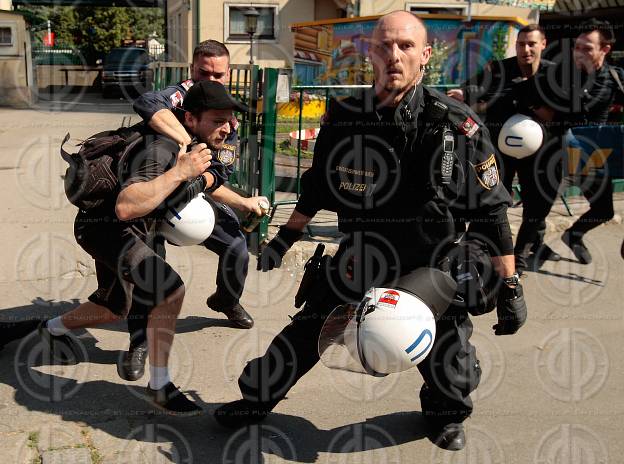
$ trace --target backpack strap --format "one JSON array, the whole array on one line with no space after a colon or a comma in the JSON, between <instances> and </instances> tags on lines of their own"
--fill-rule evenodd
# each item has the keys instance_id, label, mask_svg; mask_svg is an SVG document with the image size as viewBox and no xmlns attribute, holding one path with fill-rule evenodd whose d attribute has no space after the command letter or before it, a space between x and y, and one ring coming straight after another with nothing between
<instances>
[{"instance_id":1,"label":"backpack strap","mask_svg":"<svg viewBox=\"0 0 624 464\"><path fill-rule=\"evenodd\" d=\"M62 158L67 162L71 164L73 161L72 155L67 152L64 148L64 144L68 141L70 137L70 133L68 132L65 136L61 144L60 151Z\"/></svg>"}]
</instances>

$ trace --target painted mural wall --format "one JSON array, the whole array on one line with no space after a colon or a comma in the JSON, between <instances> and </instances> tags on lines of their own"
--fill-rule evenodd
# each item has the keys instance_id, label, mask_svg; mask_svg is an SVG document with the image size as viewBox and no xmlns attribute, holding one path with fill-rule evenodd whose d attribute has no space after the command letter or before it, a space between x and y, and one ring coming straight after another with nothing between
<instances>
[{"instance_id":1,"label":"painted mural wall","mask_svg":"<svg viewBox=\"0 0 624 464\"><path fill-rule=\"evenodd\" d=\"M359 21L332 22L311 24L293 25L295 57L295 83L301 85L323 85L368 84L372 83L373 73L369 57L369 49L376 18L369 18ZM461 17L452 18L424 18L428 31L428 39L434 51L426 72L425 83L429 85L443 85L458 84L482 68L489 60L513 56L516 36L518 31L523 25L513 20L476 19L469 22L463 21Z\"/></svg>"}]
</instances>

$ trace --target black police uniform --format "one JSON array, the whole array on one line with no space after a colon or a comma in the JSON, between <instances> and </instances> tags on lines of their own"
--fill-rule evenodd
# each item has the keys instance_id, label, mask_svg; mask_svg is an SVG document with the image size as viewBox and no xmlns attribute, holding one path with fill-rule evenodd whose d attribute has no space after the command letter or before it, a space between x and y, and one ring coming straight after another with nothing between
<instances>
[{"instance_id":1,"label":"black police uniform","mask_svg":"<svg viewBox=\"0 0 624 464\"><path fill-rule=\"evenodd\" d=\"M312 218L321 208L337 212L339 229L346 235L317 287L312 290L305 306L275 338L265 355L248 363L238 381L244 398L268 410L283 398L291 387L319 361L318 337L324 321L335 307L346 302L359 301L370 287L382 285L419 267L439 265L466 222L471 222L470 229L490 243L493 255L512 254L512 240L506 212L511 199L499 181L495 157L487 132L475 114L465 106L431 89L418 85L406 95L397 108L381 108L371 89L361 98L332 101L317 140L312 167L302 176L302 193L295 210ZM425 381L421 394L422 410L432 418L445 423L460 422L470 415L473 406L469 396L479 382L481 372L474 348L469 342L473 327L465 307L452 306L438 323L436 339L430 355L418 367ZM445 150L451 155L451 163L442 167Z\"/></svg>"},{"instance_id":2,"label":"black police uniform","mask_svg":"<svg viewBox=\"0 0 624 464\"><path fill-rule=\"evenodd\" d=\"M521 225L518 231L514 250L517 270L523 270L528 266L527 259L531 251L540 251L546 228L546 219L556 199L562 179L562 165L560 152L562 145L561 133L543 124L544 132L544 141L540 150L532 156L522 159L517 159L497 151L501 165L503 186L513 195L512 186L516 173L521 187L520 194L523 204L523 216ZM485 123L496 146L501 128L505 121L515 114L520 113L534 117L531 107L535 100L531 94L533 87L524 79L516 57L511 57L506 59L489 64L488 68L471 80L470 85L463 85L466 103L471 104L477 102L487 103ZM547 84L546 77L555 64L550 61L541 59L537 73L527 81L538 80Z\"/></svg>"},{"instance_id":3,"label":"black police uniform","mask_svg":"<svg viewBox=\"0 0 624 464\"><path fill-rule=\"evenodd\" d=\"M226 204L216 201L207 194L206 199L212 205L215 212L216 220L211 237L202 244L207 248L220 256L216 276L216 293L217 299L225 308L234 307L242 295L248 270L249 258L246 239L240 228L240 223L235 212ZM194 82L190 79L166 88L159 92L146 92L134 101L133 107L145 122L149 121L156 112L162 109L170 109L180 121L184 120L182 105L185 97ZM238 122L234 119L231 123L231 131L224 143L224 148L213 158L213 162L217 162L223 166L226 182L233 171L238 149ZM145 340L145 334L142 330L145 326L145 321L139 319L129 320L129 329L133 345L142 344Z\"/></svg>"},{"instance_id":4,"label":"black police uniform","mask_svg":"<svg viewBox=\"0 0 624 464\"><path fill-rule=\"evenodd\" d=\"M577 82L567 94L568 98L563 95L558 95L553 103L557 110L555 121L561 123L564 129L582 126L603 125L607 123L609 108L613 103L624 104L624 93L613 74L617 75L621 83L624 83L624 69L604 63L600 69L591 74L576 71L576 75L573 81ZM600 172L593 172L589 177L581 178L579 184L584 195L590 204L590 209L579 218L567 231L576 240L582 239L583 235L594 228L612 219L614 215L613 202L613 187L611 177Z\"/></svg>"}]
</instances>

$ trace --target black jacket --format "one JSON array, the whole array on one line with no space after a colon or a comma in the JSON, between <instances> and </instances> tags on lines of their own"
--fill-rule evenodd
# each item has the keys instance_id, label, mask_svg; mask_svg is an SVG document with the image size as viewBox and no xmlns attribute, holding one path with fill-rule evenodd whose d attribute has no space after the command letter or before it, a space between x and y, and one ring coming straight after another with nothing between
<instances>
[{"instance_id":1,"label":"black jacket","mask_svg":"<svg viewBox=\"0 0 624 464\"><path fill-rule=\"evenodd\" d=\"M477 116L466 106L432 89L419 85L406 95L397 108L381 108L371 88L362 97L331 101L316 143L312 167L302 175L302 193L295 210L307 216L314 216L321 208L338 212L339 229L344 233L363 232L376 234L391 244L399 253L412 252L421 256L430 255L441 243L455 238L457 227L471 221L473 231L483 234L490 243L495 255L512 254L512 243L506 211L511 199L500 181L493 148L487 131ZM442 180L441 165L444 152L443 139L444 134L452 140L453 166L451 182L446 186Z\"/></svg>"},{"instance_id":2,"label":"black jacket","mask_svg":"<svg viewBox=\"0 0 624 464\"><path fill-rule=\"evenodd\" d=\"M492 140L496 141L501 128L507 119L517 113L532 115L531 107L537 105L541 101L535 93L534 80L545 84L554 67L554 63L541 58L537 73L529 79L524 79L516 57L514 56L503 60L491 62L479 73L462 85L465 101L469 105L476 103L487 103L487 109L484 117L484 121L490 132Z\"/></svg>"}]
</instances>

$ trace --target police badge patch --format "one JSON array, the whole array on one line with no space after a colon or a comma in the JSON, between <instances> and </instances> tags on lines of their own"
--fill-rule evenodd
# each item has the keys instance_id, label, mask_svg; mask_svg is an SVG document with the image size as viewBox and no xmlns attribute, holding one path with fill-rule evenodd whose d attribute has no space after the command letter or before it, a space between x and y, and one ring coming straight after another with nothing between
<instances>
[{"instance_id":1,"label":"police badge patch","mask_svg":"<svg viewBox=\"0 0 624 464\"><path fill-rule=\"evenodd\" d=\"M496 186L499 182L499 173L497 167L495 156L494 154L491 154L486 161L475 165L473 165L476 174L480 184L485 188L489 190Z\"/></svg>"},{"instance_id":2,"label":"police badge patch","mask_svg":"<svg viewBox=\"0 0 624 464\"><path fill-rule=\"evenodd\" d=\"M216 157L223 165L228 166L234 163L236 156L236 146L228 144L223 144L222 148L218 150Z\"/></svg>"}]
</instances>

